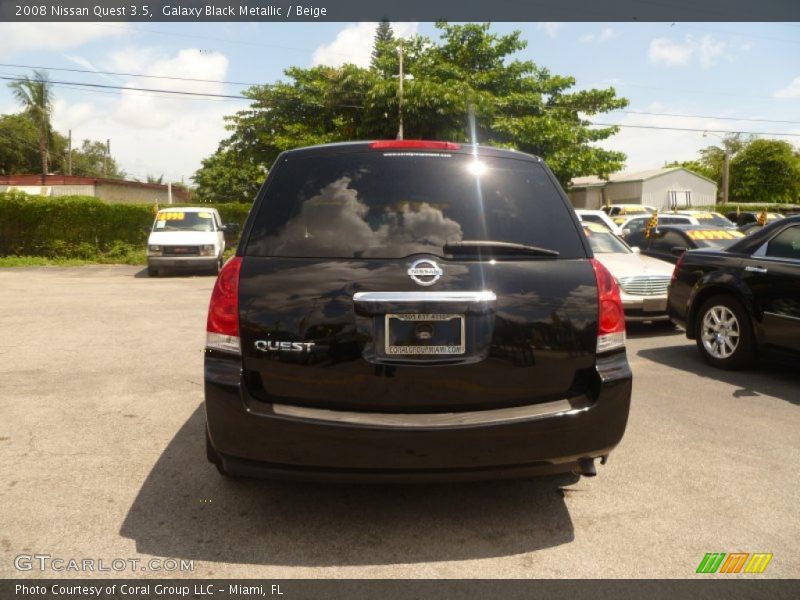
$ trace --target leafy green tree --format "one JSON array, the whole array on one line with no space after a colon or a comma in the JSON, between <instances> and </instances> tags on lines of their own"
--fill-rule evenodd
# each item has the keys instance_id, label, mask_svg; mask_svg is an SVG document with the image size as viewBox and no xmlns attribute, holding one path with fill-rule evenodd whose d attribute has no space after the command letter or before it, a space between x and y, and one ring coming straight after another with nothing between
<instances>
[{"instance_id":1,"label":"leafy green tree","mask_svg":"<svg viewBox=\"0 0 800 600\"><path fill-rule=\"evenodd\" d=\"M26 114L8 114L0 116L0 174L6 175L13 174L29 174L41 171L41 156L39 151L38 132L36 126ZM50 153L59 159L54 166L56 171L61 165L65 155L67 142L65 137L53 131L49 147Z\"/></svg>"},{"instance_id":2,"label":"leafy green tree","mask_svg":"<svg viewBox=\"0 0 800 600\"><path fill-rule=\"evenodd\" d=\"M217 203L228 202L252 202L261 184L266 176L267 168L264 163L240 156L235 148L228 146L202 161L202 166L194 176L194 180L197 186L197 195L200 201Z\"/></svg>"},{"instance_id":3,"label":"leafy green tree","mask_svg":"<svg viewBox=\"0 0 800 600\"><path fill-rule=\"evenodd\" d=\"M690 161L675 161L665 164L665 167L681 167L707 178L714 180L716 180L718 173L703 162L699 160L692 160Z\"/></svg>"},{"instance_id":4,"label":"leafy green tree","mask_svg":"<svg viewBox=\"0 0 800 600\"><path fill-rule=\"evenodd\" d=\"M514 60L513 55L527 45L518 32L508 35L493 34L489 24L452 25L439 22L440 44L419 36L404 41L404 70L414 77L404 84L403 109L406 138L436 139L514 148L544 157L563 185L577 175L595 174L603 177L622 168L625 154L602 149L593 144L615 134L617 127L594 128L586 118L628 105L626 99L617 97L614 88L573 91L575 78L556 75L530 61ZM252 200L263 174L281 151L299 146L349 140L395 138L399 105L398 77L388 76L378 60L379 68L363 69L351 64L338 67L290 68L285 73L288 80L251 88L244 93L253 101L250 107L228 118L227 124L231 134L194 177L201 198ZM240 171L227 174L227 168Z\"/></svg>"},{"instance_id":5,"label":"leafy green tree","mask_svg":"<svg viewBox=\"0 0 800 600\"><path fill-rule=\"evenodd\" d=\"M388 20L384 19L377 27L371 55L371 69L386 74L396 74L398 61L397 54L397 42L395 39L393 30Z\"/></svg>"},{"instance_id":6,"label":"leafy green tree","mask_svg":"<svg viewBox=\"0 0 800 600\"><path fill-rule=\"evenodd\" d=\"M732 198L741 202L797 202L800 198L800 153L789 143L785 141L766 139L755 139L746 144L736 155L731 162L730 168L731 176L730 189Z\"/></svg>"},{"instance_id":7,"label":"leafy green tree","mask_svg":"<svg viewBox=\"0 0 800 600\"><path fill-rule=\"evenodd\" d=\"M15 98L23 108L24 113L36 127L38 138L38 147L41 163L41 174L46 175L49 171L49 148L52 137L52 131L50 118L53 106L52 88L47 75L44 71L35 70L32 78L27 76L19 80L8 84Z\"/></svg>"},{"instance_id":8,"label":"leafy green tree","mask_svg":"<svg viewBox=\"0 0 800 600\"><path fill-rule=\"evenodd\" d=\"M95 140L83 140L80 148L73 148L72 153L72 174L77 176L94 177L103 177L121 179L125 177L125 173L120 168L114 158L110 156L106 159L106 145L104 142Z\"/></svg>"}]
</instances>

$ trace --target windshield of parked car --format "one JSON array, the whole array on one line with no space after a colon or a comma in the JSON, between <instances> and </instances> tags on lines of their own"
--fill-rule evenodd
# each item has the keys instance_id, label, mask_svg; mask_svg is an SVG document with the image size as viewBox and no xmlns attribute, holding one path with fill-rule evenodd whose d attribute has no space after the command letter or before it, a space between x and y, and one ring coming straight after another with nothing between
<instances>
[{"instance_id":1,"label":"windshield of parked car","mask_svg":"<svg viewBox=\"0 0 800 600\"><path fill-rule=\"evenodd\" d=\"M214 231L214 224L213 217L211 212L190 212L167 211L158 213L153 227L153 231L196 231L205 232Z\"/></svg>"},{"instance_id":2,"label":"windshield of parked car","mask_svg":"<svg viewBox=\"0 0 800 600\"><path fill-rule=\"evenodd\" d=\"M615 235L606 229L598 226L593 226L589 227L584 227L584 231L590 243L592 249L594 253L631 253L632 251L626 244Z\"/></svg>"},{"instance_id":3,"label":"windshield of parked car","mask_svg":"<svg viewBox=\"0 0 800 600\"><path fill-rule=\"evenodd\" d=\"M539 247L554 251L562 258L586 257L586 252L568 206L541 163L513 158L479 157L457 152L374 151L346 152L310 157L290 157L276 165L254 221L246 252L250 256L342 258L400 258L419 253L445 254L444 246L468 242L497 242Z\"/></svg>"}]
</instances>

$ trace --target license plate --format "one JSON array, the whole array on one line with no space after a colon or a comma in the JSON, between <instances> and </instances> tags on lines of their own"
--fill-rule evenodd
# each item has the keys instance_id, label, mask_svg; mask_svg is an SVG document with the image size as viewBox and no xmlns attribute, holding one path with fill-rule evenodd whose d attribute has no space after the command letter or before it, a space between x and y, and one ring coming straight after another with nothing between
<instances>
[{"instance_id":1,"label":"license plate","mask_svg":"<svg viewBox=\"0 0 800 600\"><path fill-rule=\"evenodd\" d=\"M387 355L459 355L465 353L465 315L453 314L386 314L385 319L385 351Z\"/></svg>"},{"instance_id":2,"label":"license plate","mask_svg":"<svg viewBox=\"0 0 800 600\"><path fill-rule=\"evenodd\" d=\"M643 312L665 312L667 309L667 300L663 298L643 298Z\"/></svg>"}]
</instances>

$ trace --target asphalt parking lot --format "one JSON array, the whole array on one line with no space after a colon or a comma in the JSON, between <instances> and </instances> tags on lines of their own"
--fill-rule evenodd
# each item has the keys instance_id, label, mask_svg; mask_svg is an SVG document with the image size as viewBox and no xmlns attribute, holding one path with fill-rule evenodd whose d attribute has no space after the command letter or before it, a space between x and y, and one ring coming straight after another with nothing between
<instances>
[{"instance_id":1,"label":"asphalt parking lot","mask_svg":"<svg viewBox=\"0 0 800 600\"><path fill-rule=\"evenodd\" d=\"M691 577L706 552L770 552L775 555L762 577L800 577L800 488L795 470L800 461L800 374L795 367L767 364L745 374L708 370L684 335L663 325L632 330L628 350L635 378L632 410L626 436L595 479L564 477L492 483L407 486L347 486L223 480L204 458L202 373L205 315L213 278L204 275L149 279L141 268L124 266L0 269L0 577L88 576L92 573L20 572L14 568L14 556L38 553L67 559L170 558L194 560L193 572L158 572L151 575L210 577L510 577ZM114 576L150 575L128 570Z\"/></svg>"}]
</instances>

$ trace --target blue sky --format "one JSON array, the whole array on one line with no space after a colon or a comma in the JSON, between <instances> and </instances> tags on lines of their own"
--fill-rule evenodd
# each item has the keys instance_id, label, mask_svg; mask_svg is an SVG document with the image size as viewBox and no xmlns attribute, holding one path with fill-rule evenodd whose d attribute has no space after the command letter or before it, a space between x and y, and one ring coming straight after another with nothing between
<instances>
[{"instance_id":1,"label":"blue sky","mask_svg":"<svg viewBox=\"0 0 800 600\"><path fill-rule=\"evenodd\" d=\"M779 137L800 147L800 24L718 23L701 24L665 23L496 23L492 28L500 33L520 29L529 46L517 56L530 59L554 73L574 76L577 88L612 86L631 102L627 110L657 114L612 113L593 118L598 122L649 126L799 134ZM375 25L370 23L82 23L62 24L0 23L0 63L261 83L279 80L285 67L368 61ZM203 158L213 152L225 134L223 116L247 105L243 101L159 97L149 93L78 89L57 85L54 124L61 133L72 128L74 138L111 139L112 153L131 176L162 175L172 180L189 180ZM693 159L698 149L718 140L695 132L627 128L601 145L627 153L629 171L660 166L666 161ZM49 76L56 81L98 83L237 95L243 86L52 71ZM395 23L394 28L403 35L421 34L436 37L435 27L429 23ZM18 111L6 87L0 85L0 113ZM1 75L28 74L30 69L0 66ZM747 121L738 119L790 120L794 123Z\"/></svg>"}]
</instances>

